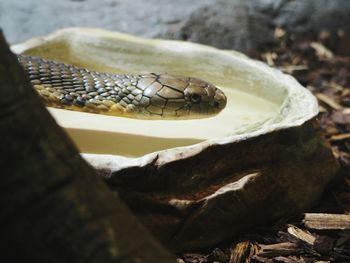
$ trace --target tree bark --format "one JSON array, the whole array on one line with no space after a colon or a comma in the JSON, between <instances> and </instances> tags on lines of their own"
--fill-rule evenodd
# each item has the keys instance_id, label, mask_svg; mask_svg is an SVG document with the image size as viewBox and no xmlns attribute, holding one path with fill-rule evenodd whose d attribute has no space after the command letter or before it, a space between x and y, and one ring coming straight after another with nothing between
<instances>
[{"instance_id":1,"label":"tree bark","mask_svg":"<svg viewBox=\"0 0 350 263\"><path fill-rule=\"evenodd\" d=\"M30 85L27 76L19 65L15 55L10 52L0 31L0 162L1 172L0 189L1 259L8 262L75 262L163 262L175 262L171 255L141 226L115 193L110 190L94 171L81 157L77 149L65 133L54 121Z\"/></svg>"}]
</instances>

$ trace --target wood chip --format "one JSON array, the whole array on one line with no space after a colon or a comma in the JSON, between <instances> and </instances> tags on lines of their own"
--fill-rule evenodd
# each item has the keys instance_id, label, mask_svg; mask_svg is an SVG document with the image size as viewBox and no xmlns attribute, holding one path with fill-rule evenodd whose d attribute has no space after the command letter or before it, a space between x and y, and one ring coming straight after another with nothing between
<instances>
[{"instance_id":1,"label":"wood chip","mask_svg":"<svg viewBox=\"0 0 350 263\"><path fill-rule=\"evenodd\" d=\"M284 242L282 243L273 244L267 245L263 245L259 244L260 249L257 254L258 256L265 257L271 257L282 256L299 254L300 250L298 245L290 242Z\"/></svg>"},{"instance_id":2,"label":"wood chip","mask_svg":"<svg viewBox=\"0 0 350 263\"><path fill-rule=\"evenodd\" d=\"M304 216L303 222L306 227L311 229L326 230L342 230L349 229L350 231L350 215L346 214L333 214L313 213L305 213Z\"/></svg>"},{"instance_id":3,"label":"wood chip","mask_svg":"<svg viewBox=\"0 0 350 263\"><path fill-rule=\"evenodd\" d=\"M288 229L287 227L287 232L293 236L311 245L313 245L316 239L310 232L303 230L295 226L291 225L289 225Z\"/></svg>"},{"instance_id":4,"label":"wood chip","mask_svg":"<svg viewBox=\"0 0 350 263\"><path fill-rule=\"evenodd\" d=\"M342 108L342 106L329 97L324 94L320 93L316 94L316 97L321 101L329 106L335 110L341 110Z\"/></svg>"},{"instance_id":5,"label":"wood chip","mask_svg":"<svg viewBox=\"0 0 350 263\"><path fill-rule=\"evenodd\" d=\"M328 112L327 111L327 109L320 105L319 106L319 112L322 113Z\"/></svg>"},{"instance_id":6,"label":"wood chip","mask_svg":"<svg viewBox=\"0 0 350 263\"><path fill-rule=\"evenodd\" d=\"M344 114L350 114L350 108L344 108L342 112Z\"/></svg>"},{"instance_id":7,"label":"wood chip","mask_svg":"<svg viewBox=\"0 0 350 263\"><path fill-rule=\"evenodd\" d=\"M329 59L333 58L334 55L333 55L332 51L331 51L322 44L318 42L311 42L310 45L316 52L317 57L322 60L323 59Z\"/></svg>"},{"instance_id":8,"label":"wood chip","mask_svg":"<svg viewBox=\"0 0 350 263\"><path fill-rule=\"evenodd\" d=\"M289 66L279 67L279 69L286 73L291 74L295 71L299 71L308 70L308 66L306 65L287 65Z\"/></svg>"},{"instance_id":9,"label":"wood chip","mask_svg":"<svg viewBox=\"0 0 350 263\"><path fill-rule=\"evenodd\" d=\"M276 27L274 31L274 38L278 39L279 38L283 38L281 37L285 36L286 32L283 28L279 27Z\"/></svg>"},{"instance_id":10,"label":"wood chip","mask_svg":"<svg viewBox=\"0 0 350 263\"><path fill-rule=\"evenodd\" d=\"M274 60L275 59L277 58L277 54L273 52L274 53L268 52L266 53L265 53L262 55L263 57L266 61L266 62L269 66L273 66L275 65Z\"/></svg>"},{"instance_id":11,"label":"wood chip","mask_svg":"<svg viewBox=\"0 0 350 263\"><path fill-rule=\"evenodd\" d=\"M346 88L344 86L340 85L335 82L331 81L333 82L330 82L328 83L329 87L330 87L337 90L342 92L346 90Z\"/></svg>"},{"instance_id":12,"label":"wood chip","mask_svg":"<svg viewBox=\"0 0 350 263\"><path fill-rule=\"evenodd\" d=\"M255 245L248 241L243 241L239 243L235 245L235 246L232 250L231 248L231 253L229 263L245 263L247 260L249 258L256 253L257 249L256 245Z\"/></svg>"},{"instance_id":13,"label":"wood chip","mask_svg":"<svg viewBox=\"0 0 350 263\"><path fill-rule=\"evenodd\" d=\"M344 88L341 93L341 97L345 97L350 95L350 90L344 87L342 88Z\"/></svg>"},{"instance_id":14,"label":"wood chip","mask_svg":"<svg viewBox=\"0 0 350 263\"><path fill-rule=\"evenodd\" d=\"M339 141L343 140L350 139L350 133L342 133L344 134L339 134L331 136L330 139L332 141Z\"/></svg>"},{"instance_id":15,"label":"wood chip","mask_svg":"<svg viewBox=\"0 0 350 263\"><path fill-rule=\"evenodd\" d=\"M304 263L306 262L297 258L287 257L278 256L280 257L275 257L273 260L273 262L286 263Z\"/></svg>"}]
</instances>

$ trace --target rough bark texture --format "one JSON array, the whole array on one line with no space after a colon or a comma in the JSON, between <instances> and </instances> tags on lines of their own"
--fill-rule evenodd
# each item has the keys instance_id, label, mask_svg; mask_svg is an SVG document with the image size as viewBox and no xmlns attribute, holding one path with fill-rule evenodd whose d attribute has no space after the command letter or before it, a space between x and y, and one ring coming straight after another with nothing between
<instances>
[{"instance_id":1,"label":"rough bark texture","mask_svg":"<svg viewBox=\"0 0 350 263\"><path fill-rule=\"evenodd\" d=\"M174 262L170 254L161 247L135 219L116 195L96 176L94 171L80 156L77 150L63 131L56 124L30 86L27 78L17 62L15 56L11 54L0 32L0 132L1 136L0 153L1 180L0 189L1 259L7 262L112 262Z\"/></svg>"}]
</instances>

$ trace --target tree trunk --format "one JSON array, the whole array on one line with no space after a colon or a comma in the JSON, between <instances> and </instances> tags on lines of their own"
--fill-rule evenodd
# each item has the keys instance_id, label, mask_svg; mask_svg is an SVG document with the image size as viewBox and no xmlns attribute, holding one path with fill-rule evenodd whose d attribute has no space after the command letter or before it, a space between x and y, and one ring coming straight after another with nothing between
<instances>
[{"instance_id":1,"label":"tree trunk","mask_svg":"<svg viewBox=\"0 0 350 263\"><path fill-rule=\"evenodd\" d=\"M172 257L138 222L116 195L96 175L94 170L82 159L73 143L51 117L30 85L27 77L8 47L0 31L0 158L1 175L0 188L1 260L8 262L96 262L100 263L109 262L176 262Z\"/></svg>"}]
</instances>

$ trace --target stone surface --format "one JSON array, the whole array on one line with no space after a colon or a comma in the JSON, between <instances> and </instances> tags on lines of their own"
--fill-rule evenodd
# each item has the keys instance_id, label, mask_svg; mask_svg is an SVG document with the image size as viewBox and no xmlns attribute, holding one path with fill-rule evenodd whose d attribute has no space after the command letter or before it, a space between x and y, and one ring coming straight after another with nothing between
<instances>
[{"instance_id":1,"label":"stone surface","mask_svg":"<svg viewBox=\"0 0 350 263\"><path fill-rule=\"evenodd\" d=\"M191 1L183 0L164 0L160 1L154 0L145 1L111 0L92 1L84 0L68 0L56 1L44 0L40 1L32 0L1 0L0 5L0 24L11 43L19 42L34 36L46 34L59 28L75 26L89 26L124 32L146 37L155 37L187 40L212 45L220 48L235 49L243 51L247 51L272 40L274 26L279 25L291 30L304 31L313 29L318 30L326 29L335 30L341 28L350 33L350 1L344 0L250 0L195 0Z\"/></svg>"},{"instance_id":2,"label":"stone surface","mask_svg":"<svg viewBox=\"0 0 350 263\"><path fill-rule=\"evenodd\" d=\"M274 19L274 24L282 26L290 30L295 31L320 30L324 30L324 29L333 31L335 30L342 29L350 34L350 1L346 0L315 0L299 1L293 0L295 1L279 1L286 4L281 5Z\"/></svg>"},{"instance_id":3,"label":"stone surface","mask_svg":"<svg viewBox=\"0 0 350 263\"><path fill-rule=\"evenodd\" d=\"M177 39L186 40L207 44L226 49L235 49L245 51L255 48L260 44L273 40L273 28L269 25L270 19L269 15L259 12L256 4L259 1L241 1L220 1L209 6L204 7L197 10L175 28L169 30L164 36Z\"/></svg>"}]
</instances>

